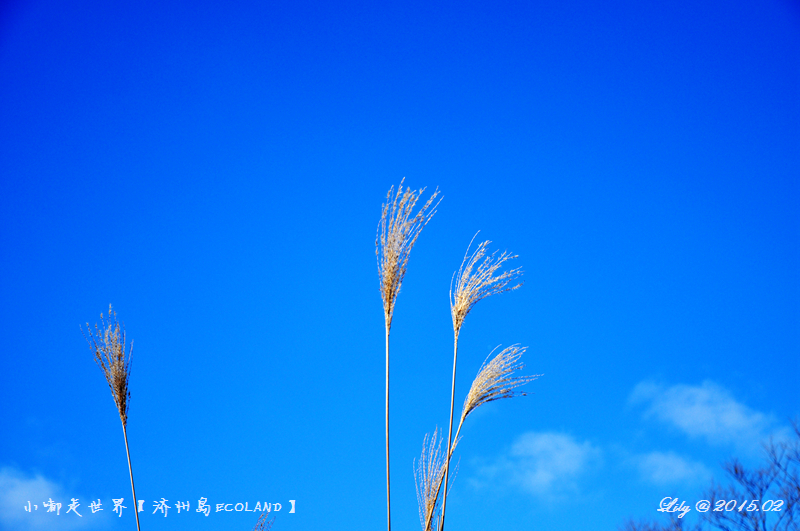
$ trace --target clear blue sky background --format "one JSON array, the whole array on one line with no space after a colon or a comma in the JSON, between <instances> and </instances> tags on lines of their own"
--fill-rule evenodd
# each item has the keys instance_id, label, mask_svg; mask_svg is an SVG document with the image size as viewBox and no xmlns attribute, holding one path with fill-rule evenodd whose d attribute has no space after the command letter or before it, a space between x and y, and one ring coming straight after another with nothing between
<instances>
[{"instance_id":1,"label":"clear blue sky background","mask_svg":"<svg viewBox=\"0 0 800 531\"><path fill-rule=\"evenodd\" d=\"M113 304L135 343L128 430L138 496L146 500L141 527L148 530L252 529L255 513L195 513L200 496L215 503L280 502L275 531L324 529L373 530L385 527L383 322L373 244L381 204L391 184L441 189L444 199L413 251L392 330L392 487L395 530L419 529L412 465L425 434L447 424L452 356L447 288L474 233L515 254L526 275L523 289L479 302L462 329L457 405L491 347L519 343L528 347L525 373L545 375L526 387L529 396L487 405L468 420L457 454L460 466L446 516L451 530L613 530L628 517L656 518L659 500L674 495L693 505L713 478L725 481L720 462L735 455L757 466L760 440L784 434L800 407L800 5L790 0L647 3L636 1L439 2L128 2L11 0L0 10L0 529L132 529L134 525L123 438L110 392L79 329ZM41 503L50 496L63 504L60 515L42 514ZM151 511L163 496L172 506L166 518ZM120 519L111 512L112 497L130 507ZM65 512L70 498L78 498L83 519ZM98 498L105 510L92 515L87 505ZM178 500L192 502L189 514L173 508ZM28 499L41 505L34 515L22 509Z\"/></svg>"}]
</instances>

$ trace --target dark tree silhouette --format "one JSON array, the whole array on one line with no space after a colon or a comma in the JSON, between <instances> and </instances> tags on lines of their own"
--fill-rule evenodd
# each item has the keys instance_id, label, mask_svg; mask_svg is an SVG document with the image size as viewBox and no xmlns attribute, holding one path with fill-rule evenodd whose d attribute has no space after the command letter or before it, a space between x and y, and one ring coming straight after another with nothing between
<instances>
[{"instance_id":1,"label":"dark tree silhouette","mask_svg":"<svg viewBox=\"0 0 800 531\"><path fill-rule=\"evenodd\" d=\"M726 462L722 465L732 484L726 487L713 483L702 497L710 503L709 511L700 513L700 521L691 527L681 519L672 514L667 525L644 521L636 522L629 520L618 530L623 531L702 531L709 529L724 531L800 531L800 419L795 419L792 423L794 434L790 440L777 442L772 438L763 445L765 453L765 463L762 467L751 470L746 469L736 457Z\"/></svg>"},{"instance_id":2,"label":"dark tree silhouette","mask_svg":"<svg viewBox=\"0 0 800 531\"><path fill-rule=\"evenodd\" d=\"M632 520L627 521L623 526L618 529L621 531L700 531L702 528L700 523L692 527L687 524L683 519L676 517L673 513L670 516L670 522L666 525L645 521L635 522Z\"/></svg>"}]
</instances>

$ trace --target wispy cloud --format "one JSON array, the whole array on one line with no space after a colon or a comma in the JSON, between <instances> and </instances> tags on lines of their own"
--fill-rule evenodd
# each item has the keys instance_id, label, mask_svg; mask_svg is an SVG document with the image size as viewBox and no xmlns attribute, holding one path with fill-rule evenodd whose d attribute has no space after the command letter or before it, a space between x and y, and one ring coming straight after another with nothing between
<instances>
[{"instance_id":1,"label":"wispy cloud","mask_svg":"<svg viewBox=\"0 0 800 531\"><path fill-rule=\"evenodd\" d=\"M69 499L60 485L40 475L30 477L12 468L0 468L0 528L9 531L35 530L64 531L97 527L102 518L92 518L99 515L92 515L88 518L83 518L71 513L67 514ZM48 513L43 503L51 499L62 504L61 511ZM30 500L31 512L24 511ZM84 512L85 504L80 507L79 512ZM37 505L38 509L34 510L33 505Z\"/></svg>"},{"instance_id":2,"label":"wispy cloud","mask_svg":"<svg viewBox=\"0 0 800 531\"><path fill-rule=\"evenodd\" d=\"M648 381L637 384L630 396L630 402L634 404L646 404L645 416L673 425L691 437L702 437L712 444L733 443L743 449L752 450L758 447L761 442L769 436L771 429L776 423L773 417L754 410L735 400L727 390L710 381L704 381L700 386L682 385L668 387Z\"/></svg>"},{"instance_id":3,"label":"wispy cloud","mask_svg":"<svg viewBox=\"0 0 800 531\"><path fill-rule=\"evenodd\" d=\"M643 480L661 486L702 482L708 481L713 475L702 463L686 459L673 452L661 452L656 451L635 457L633 461L638 469Z\"/></svg>"},{"instance_id":4,"label":"wispy cloud","mask_svg":"<svg viewBox=\"0 0 800 531\"><path fill-rule=\"evenodd\" d=\"M518 438L507 453L497 458L493 464L482 467L479 471L479 479L470 482L475 486L496 486L501 483L510 484L521 488L533 495L550 498L577 490L579 477L588 469L599 464L602 456L601 451L587 441L579 442L568 434L553 432L528 432Z\"/></svg>"}]
</instances>

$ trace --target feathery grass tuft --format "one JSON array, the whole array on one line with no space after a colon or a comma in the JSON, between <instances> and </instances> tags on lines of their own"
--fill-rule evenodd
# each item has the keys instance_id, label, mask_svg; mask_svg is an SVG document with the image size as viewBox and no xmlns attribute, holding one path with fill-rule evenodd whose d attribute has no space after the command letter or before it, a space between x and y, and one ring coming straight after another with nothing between
<instances>
[{"instance_id":1,"label":"feathery grass tuft","mask_svg":"<svg viewBox=\"0 0 800 531\"><path fill-rule=\"evenodd\" d=\"M138 513L127 434L128 409L130 401L129 385L133 340L126 355L126 335L124 329L119 323L111 305L109 305L108 323L104 320L103 313L100 314L102 329L95 324L95 335L87 322L88 337L82 332L90 347L94 353L96 362L103 372L110 389L121 420L129 468L137 529L140 529Z\"/></svg>"},{"instance_id":2,"label":"feathery grass tuft","mask_svg":"<svg viewBox=\"0 0 800 531\"><path fill-rule=\"evenodd\" d=\"M88 338L84 332L85 338L94 352L96 362L103 372L118 410L123 426L127 425L128 410L130 399L130 393L128 386L130 375L130 366L132 355L132 341L130 349L126 355L126 335L119 323L111 305L109 305L108 324L100 313L102 329L95 324L95 335L87 322Z\"/></svg>"},{"instance_id":3,"label":"feathery grass tuft","mask_svg":"<svg viewBox=\"0 0 800 531\"><path fill-rule=\"evenodd\" d=\"M522 286L521 282L509 288L509 284L522 275L522 268L517 268L506 271L496 276L493 276L505 262L518 257L505 252L496 257L496 252L486 257L486 248L491 241L481 242L473 254L469 256L469 246L461 266L454 276L456 289L454 294L451 281L450 299L451 303L451 314L453 322L454 332L457 337L463 324L464 319L477 302L489 296L516 289Z\"/></svg>"},{"instance_id":4,"label":"feathery grass tuft","mask_svg":"<svg viewBox=\"0 0 800 531\"><path fill-rule=\"evenodd\" d=\"M518 257L507 252L486 254L489 241L482 242L470 255L471 241L460 267L451 280L449 299L454 333L454 344L450 415L446 450L442 453L442 438L437 427L431 437L425 434L420 460L414 462L414 474L422 531L443 530L448 489L455 476L450 479L450 461L460 440L460 433L466 419L473 411L485 403L524 394L513 390L539 376L511 376L524 366L518 361L526 348L514 345L503 350L489 362L493 350L481 366L465 400L457 430L453 438L454 402L459 334L466 317L477 302L489 296L519 288L523 283L511 284L522 275L521 267L500 272L505 262ZM413 192L409 187L404 192L402 180L396 192L391 187L383 206L376 239L376 249L381 295L384 307L386 351L386 451L387 527L391 531L391 519L389 449L389 340L395 304L406 272L410 252L421 231L435 213L438 202L433 205L438 189L414 216L414 208L425 188Z\"/></svg>"},{"instance_id":5,"label":"feathery grass tuft","mask_svg":"<svg viewBox=\"0 0 800 531\"><path fill-rule=\"evenodd\" d=\"M269 513L264 513L262 512L255 526L253 531L269 531L271 528L275 520L275 516L269 519Z\"/></svg>"},{"instance_id":6,"label":"feathery grass tuft","mask_svg":"<svg viewBox=\"0 0 800 531\"><path fill-rule=\"evenodd\" d=\"M442 439L439 435L437 427L429 441L427 433L423 440L421 457L418 466L415 462L415 481L419 510L420 522L424 531L428 531L435 515L438 503L438 490L444 471L444 455L441 451L441 443Z\"/></svg>"},{"instance_id":7,"label":"feathery grass tuft","mask_svg":"<svg viewBox=\"0 0 800 531\"><path fill-rule=\"evenodd\" d=\"M495 252L486 257L486 249L490 241L483 241L470 256L469 251L476 233L468 248L459 270L452 277L450 291L450 303L454 334L454 347L449 428L448 435L448 458L445 464L444 491L439 531L443 531L446 508L449 468L449 457L452 452L451 448L454 408L455 389L459 335L465 318L477 302L492 295L521 288L522 282L512 286L508 286L523 273L520 267L497 274L504 263L518 256L504 252L498 257ZM453 289L453 282L455 282L455 293Z\"/></svg>"},{"instance_id":8,"label":"feathery grass tuft","mask_svg":"<svg viewBox=\"0 0 800 531\"><path fill-rule=\"evenodd\" d=\"M526 396L523 392L515 393L513 389L536 379L542 375L522 376L509 376L514 372L524 368L524 364L520 363L519 359L527 348L513 345L502 351L490 361L487 361L497 348L493 349L478 371L465 400L460 420L452 446L448 451L446 460L442 463L444 470L444 478L439 477L433 500L435 506L443 480L447 481L447 487L444 494L439 519L439 529L443 529L443 517L446 506L446 499L448 488L452 485L454 478L447 479L447 471L452 454L461 438L460 433L465 421L469 414L482 405L491 401L518 396ZM430 518L423 527L423 531L429 531ZM425 448L423 442L423 462Z\"/></svg>"},{"instance_id":9,"label":"feathery grass tuft","mask_svg":"<svg viewBox=\"0 0 800 531\"><path fill-rule=\"evenodd\" d=\"M383 303L387 332L391 327L394 308L406 271L410 253L420 233L436 212L437 203L431 208L432 203L439 193L438 187L427 202L422 206L417 214L412 217L413 208L426 188L414 191L409 187L403 192L403 179L392 200L393 186L387 194L386 202L382 206L382 213L376 238L376 252L380 282L380 290ZM430 212L426 213L430 207Z\"/></svg>"},{"instance_id":10,"label":"feathery grass tuft","mask_svg":"<svg viewBox=\"0 0 800 531\"><path fill-rule=\"evenodd\" d=\"M525 365L518 361L527 348L513 345L503 350L488 363L488 359L497 347L490 353L473 382L463 406L460 424L464 422L468 415L483 404L493 401L518 396L525 396L524 392L514 393L515 388L537 379L540 375L510 377L513 372L523 369Z\"/></svg>"},{"instance_id":11,"label":"feathery grass tuft","mask_svg":"<svg viewBox=\"0 0 800 531\"><path fill-rule=\"evenodd\" d=\"M429 531L438 526L439 506L439 495L444 477L445 457L441 450L442 437L436 428L429 441L427 433L423 441L421 457L418 466L415 460L415 482L419 507L420 521L423 531ZM452 448L453 452L458 443L458 437ZM456 478L454 473L451 483Z\"/></svg>"},{"instance_id":12,"label":"feathery grass tuft","mask_svg":"<svg viewBox=\"0 0 800 531\"><path fill-rule=\"evenodd\" d=\"M376 252L380 284L380 292L383 303L385 322L385 350L386 364L385 387L385 425L387 508L387 530L391 531L390 475L389 447L389 338L395 304L405 275L410 253L422 230L435 213L438 202L431 208L434 200L439 193L437 188L431 197L420 209L416 215L411 216L415 206L425 189L413 191L408 187L404 193L402 179L396 194L392 200L393 187L388 191L386 201L383 205L376 238Z\"/></svg>"}]
</instances>

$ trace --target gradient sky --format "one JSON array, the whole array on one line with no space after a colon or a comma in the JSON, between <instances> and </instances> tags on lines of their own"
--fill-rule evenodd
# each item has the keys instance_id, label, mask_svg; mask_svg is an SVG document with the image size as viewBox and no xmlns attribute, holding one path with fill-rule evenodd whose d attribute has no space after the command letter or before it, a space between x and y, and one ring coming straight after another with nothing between
<instances>
[{"instance_id":1,"label":"gradient sky","mask_svg":"<svg viewBox=\"0 0 800 531\"><path fill-rule=\"evenodd\" d=\"M382 203L390 186L438 187L445 197L413 250L392 328L392 521L396 531L420 529L412 468L426 434L448 423L452 339L447 289L472 237L492 240L491 248L516 253L525 272L523 289L479 302L462 328L456 401L458 407L481 363L495 345L524 344L525 374L545 374L525 387L528 396L486 405L467 420L456 456L460 466L446 509L449 530L614 530L629 517L659 519L658 502L668 495L694 504L713 478L725 482L721 462L736 455L750 467L760 464L759 444L770 436L784 437L800 405L800 5L790 0L647 3L632 0L505 2L129 2L10 0L0 10L0 530L134 529L123 437L110 392L79 329L113 305L134 343L128 435L144 530L252 530L255 512L196 513L199 497L211 503L281 502L274 530L385 529L383 320L373 242ZM42 512L49 497L63 504L60 515ZM151 512L162 497L172 506L165 517ZM65 513L71 497L79 500L82 517ZM111 512L113 497L129 508L120 518ZM105 510L92 514L88 503L99 498ZM189 513L173 506L190 501ZM23 511L29 499L39 512Z\"/></svg>"}]
</instances>

